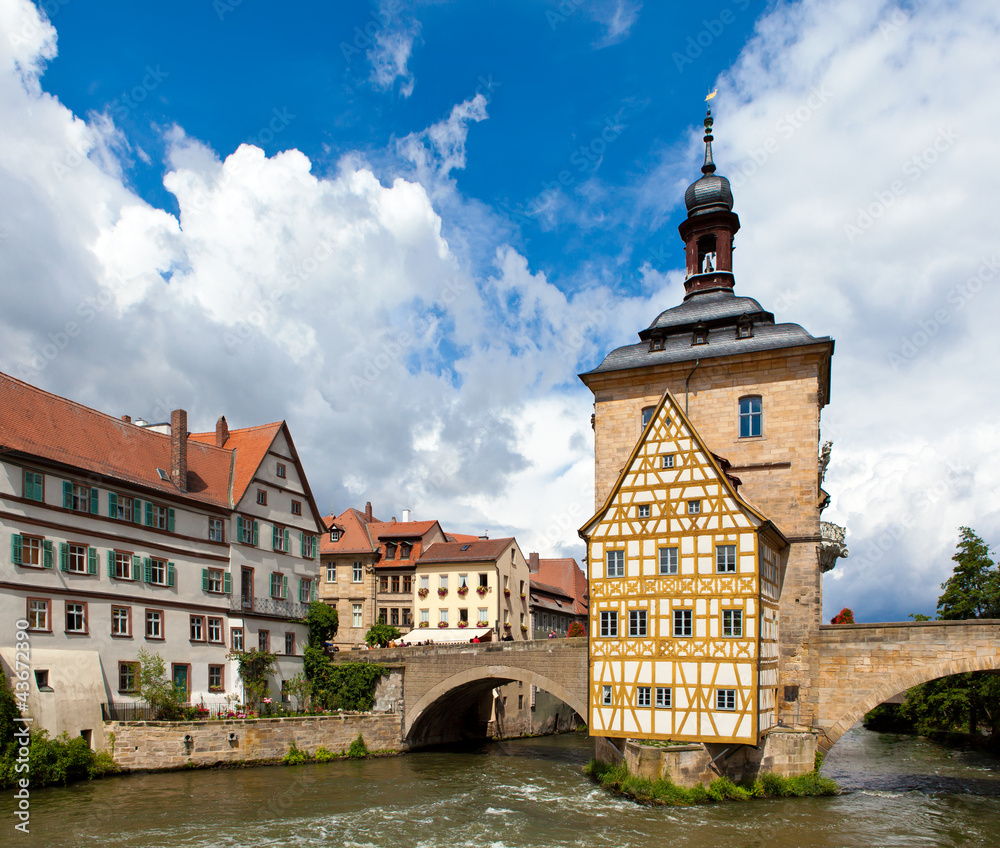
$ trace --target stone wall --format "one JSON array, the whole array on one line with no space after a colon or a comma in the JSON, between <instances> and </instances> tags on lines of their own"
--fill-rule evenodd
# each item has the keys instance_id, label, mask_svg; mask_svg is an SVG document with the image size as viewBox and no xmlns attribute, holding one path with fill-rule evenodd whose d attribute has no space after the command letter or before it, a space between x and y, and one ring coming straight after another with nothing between
<instances>
[{"instance_id":1,"label":"stone wall","mask_svg":"<svg viewBox=\"0 0 1000 848\"><path fill-rule=\"evenodd\" d=\"M104 725L109 742L114 733L113 756L118 765L131 770L151 770L231 764L247 761L280 760L293 744L313 755L320 746L334 753L342 753L361 733L369 750L405 750L401 740L400 716L393 714L344 714L332 716L184 722L109 722Z\"/></svg>"}]
</instances>

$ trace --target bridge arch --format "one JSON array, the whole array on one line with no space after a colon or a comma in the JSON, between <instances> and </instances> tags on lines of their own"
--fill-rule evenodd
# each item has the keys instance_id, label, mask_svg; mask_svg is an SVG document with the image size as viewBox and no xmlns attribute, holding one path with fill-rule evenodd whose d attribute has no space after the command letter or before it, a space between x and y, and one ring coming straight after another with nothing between
<instances>
[{"instance_id":1,"label":"bridge arch","mask_svg":"<svg viewBox=\"0 0 1000 848\"><path fill-rule=\"evenodd\" d=\"M1000 649L989 653L980 653L960 659L955 659L909 668L872 688L858 700L854 700L847 709L838 716L833 716L828 727L826 721L822 722L824 737L820 741L820 748L827 753L846 731L868 712L894 695L920 684L944 677L971 672L1000 670Z\"/></svg>"},{"instance_id":2,"label":"bridge arch","mask_svg":"<svg viewBox=\"0 0 1000 848\"><path fill-rule=\"evenodd\" d=\"M414 741L414 731L427 721L429 716L441 709L448 709L440 702L460 692L480 695L498 686L514 682L520 682L544 690L565 703L586 721L587 713L587 703L557 681L531 670L515 666L503 665L491 665L467 668L451 675L432 686L413 705L407 704L403 724L403 739L410 742Z\"/></svg>"}]
</instances>

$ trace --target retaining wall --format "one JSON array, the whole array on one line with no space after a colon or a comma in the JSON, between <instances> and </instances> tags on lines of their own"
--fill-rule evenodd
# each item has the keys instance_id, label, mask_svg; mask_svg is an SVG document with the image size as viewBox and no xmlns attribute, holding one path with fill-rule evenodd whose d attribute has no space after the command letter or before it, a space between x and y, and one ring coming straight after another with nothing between
<instances>
[{"instance_id":1,"label":"retaining wall","mask_svg":"<svg viewBox=\"0 0 1000 848\"><path fill-rule=\"evenodd\" d=\"M105 722L105 732L111 749L110 734L114 734L113 756L118 765L131 770L157 770L191 766L211 766L253 761L280 760L293 744L313 755L320 746L334 753L344 752L360 733L369 749L400 751L406 749L401 740L401 717L396 714L381 714L348 714L325 716L179 722Z\"/></svg>"}]
</instances>

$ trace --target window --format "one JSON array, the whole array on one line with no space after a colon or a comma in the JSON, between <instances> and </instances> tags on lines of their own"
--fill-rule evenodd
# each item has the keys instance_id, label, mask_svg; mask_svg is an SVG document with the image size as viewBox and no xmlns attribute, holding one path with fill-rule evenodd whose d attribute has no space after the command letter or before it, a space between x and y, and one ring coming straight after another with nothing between
<instances>
[{"instance_id":1,"label":"window","mask_svg":"<svg viewBox=\"0 0 1000 848\"><path fill-rule=\"evenodd\" d=\"M618 613L615 611L602 611L600 614L600 635L603 637L618 637Z\"/></svg>"},{"instance_id":2,"label":"window","mask_svg":"<svg viewBox=\"0 0 1000 848\"><path fill-rule=\"evenodd\" d=\"M404 542L400 544L400 553L399 555L400 559L409 559L412 551L412 546L409 542Z\"/></svg>"},{"instance_id":3,"label":"window","mask_svg":"<svg viewBox=\"0 0 1000 848\"><path fill-rule=\"evenodd\" d=\"M287 577L279 572L272 572L270 576L270 597L277 599L287 599Z\"/></svg>"},{"instance_id":4,"label":"window","mask_svg":"<svg viewBox=\"0 0 1000 848\"><path fill-rule=\"evenodd\" d=\"M204 616L190 616L190 641L205 641L205 621Z\"/></svg>"},{"instance_id":5,"label":"window","mask_svg":"<svg viewBox=\"0 0 1000 848\"><path fill-rule=\"evenodd\" d=\"M389 583L389 579L387 575L381 575L379 578L379 592L384 593L388 592Z\"/></svg>"},{"instance_id":6,"label":"window","mask_svg":"<svg viewBox=\"0 0 1000 848\"><path fill-rule=\"evenodd\" d=\"M390 617L389 624L398 627L400 623L399 618L399 608L394 607L390 609Z\"/></svg>"},{"instance_id":7,"label":"window","mask_svg":"<svg viewBox=\"0 0 1000 848\"><path fill-rule=\"evenodd\" d=\"M678 572L678 549L675 547L661 547L659 550L659 575L676 575Z\"/></svg>"},{"instance_id":8,"label":"window","mask_svg":"<svg viewBox=\"0 0 1000 848\"><path fill-rule=\"evenodd\" d=\"M736 545L717 545L716 550L716 567L717 573L736 573Z\"/></svg>"},{"instance_id":9,"label":"window","mask_svg":"<svg viewBox=\"0 0 1000 848\"><path fill-rule=\"evenodd\" d=\"M217 542L225 542L224 531L224 523L222 519L216 518L208 518L208 537L210 541Z\"/></svg>"},{"instance_id":10,"label":"window","mask_svg":"<svg viewBox=\"0 0 1000 848\"><path fill-rule=\"evenodd\" d=\"M293 656L295 653L295 636L294 632L286 632L284 639L284 653L289 656Z\"/></svg>"},{"instance_id":11,"label":"window","mask_svg":"<svg viewBox=\"0 0 1000 848\"><path fill-rule=\"evenodd\" d=\"M159 529L173 531L173 523L170 519L172 510L158 504L146 502L147 518L147 525Z\"/></svg>"},{"instance_id":12,"label":"window","mask_svg":"<svg viewBox=\"0 0 1000 848\"><path fill-rule=\"evenodd\" d=\"M327 583L336 583L337 579L336 563L328 563L326 567L326 579Z\"/></svg>"},{"instance_id":13,"label":"window","mask_svg":"<svg viewBox=\"0 0 1000 848\"><path fill-rule=\"evenodd\" d=\"M687 513L690 515L697 514L701 514L701 504L700 500L689 500L687 503Z\"/></svg>"},{"instance_id":14,"label":"window","mask_svg":"<svg viewBox=\"0 0 1000 848\"><path fill-rule=\"evenodd\" d=\"M405 594L412 594L412 575L403 575L403 581L402 592Z\"/></svg>"},{"instance_id":15,"label":"window","mask_svg":"<svg viewBox=\"0 0 1000 848\"><path fill-rule=\"evenodd\" d=\"M209 617L207 620L207 636L208 642L216 644L224 644L223 629L223 622L222 618L216 617Z\"/></svg>"},{"instance_id":16,"label":"window","mask_svg":"<svg viewBox=\"0 0 1000 848\"><path fill-rule=\"evenodd\" d=\"M159 559L151 558L146 560L146 582L158 585L167 585L169 581L168 578L168 564L165 560Z\"/></svg>"},{"instance_id":17,"label":"window","mask_svg":"<svg viewBox=\"0 0 1000 848\"><path fill-rule=\"evenodd\" d=\"M354 561L352 569L352 582L357 583L361 583L363 579L363 567L361 561Z\"/></svg>"},{"instance_id":18,"label":"window","mask_svg":"<svg viewBox=\"0 0 1000 848\"><path fill-rule=\"evenodd\" d=\"M42 567L45 562L45 540L39 537L14 535L12 539L12 561L16 564L27 566Z\"/></svg>"},{"instance_id":19,"label":"window","mask_svg":"<svg viewBox=\"0 0 1000 848\"><path fill-rule=\"evenodd\" d=\"M398 594L400 590L400 579L399 575L393 575L391 578L391 591Z\"/></svg>"},{"instance_id":20,"label":"window","mask_svg":"<svg viewBox=\"0 0 1000 848\"><path fill-rule=\"evenodd\" d=\"M478 578L479 576L479 586L483 588L488 588L488 573L479 573Z\"/></svg>"},{"instance_id":21,"label":"window","mask_svg":"<svg viewBox=\"0 0 1000 848\"><path fill-rule=\"evenodd\" d=\"M291 502L291 513L297 516L301 516L302 512L302 508L301 501L295 500L293 499Z\"/></svg>"},{"instance_id":22,"label":"window","mask_svg":"<svg viewBox=\"0 0 1000 848\"><path fill-rule=\"evenodd\" d=\"M224 692L224 666L212 664L208 666L208 687L210 692Z\"/></svg>"},{"instance_id":23,"label":"window","mask_svg":"<svg viewBox=\"0 0 1000 848\"><path fill-rule=\"evenodd\" d=\"M138 691L138 680L139 662L119 662L118 691L122 693L134 693Z\"/></svg>"},{"instance_id":24,"label":"window","mask_svg":"<svg viewBox=\"0 0 1000 848\"><path fill-rule=\"evenodd\" d=\"M699 323L694 329L692 337L692 345L706 344L708 341L708 329L703 323Z\"/></svg>"},{"instance_id":25,"label":"window","mask_svg":"<svg viewBox=\"0 0 1000 848\"><path fill-rule=\"evenodd\" d=\"M279 552L288 552L290 545L290 532L276 525L272 525L272 550Z\"/></svg>"},{"instance_id":26,"label":"window","mask_svg":"<svg viewBox=\"0 0 1000 848\"><path fill-rule=\"evenodd\" d=\"M76 511L96 514L98 507L98 490L84 485L65 481L63 485L64 496L63 501L64 508Z\"/></svg>"},{"instance_id":27,"label":"window","mask_svg":"<svg viewBox=\"0 0 1000 848\"><path fill-rule=\"evenodd\" d=\"M139 520L139 502L130 497L121 495L114 492L109 492L108 497L108 514L110 518L123 521L131 522Z\"/></svg>"},{"instance_id":28,"label":"window","mask_svg":"<svg viewBox=\"0 0 1000 848\"><path fill-rule=\"evenodd\" d=\"M692 636L692 610L688 609L680 609L673 612L673 633L674 637L688 637Z\"/></svg>"},{"instance_id":29,"label":"window","mask_svg":"<svg viewBox=\"0 0 1000 848\"><path fill-rule=\"evenodd\" d=\"M752 396L739 399L739 438L760 437L762 430L761 426L762 418L762 402L760 396Z\"/></svg>"},{"instance_id":30,"label":"window","mask_svg":"<svg viewBox=\"0 0 1000 848\"><path fill-rule=\"evenodd\" d=\"M429 624L429 609L420 609L420 620L421 624Z\"/></svg>"},{"instance_id":31,"label":"window","mask_svg":"<svg viewBox=\"0 0 1000 848\"><path fill-rule=\"evenodd\" d=\"M163 612L159 610L151 610L147 609L145 617L145 634L147 639L155 639L160 640L164 638L164 629Z\"/></svg>"},{"instance_id":32,"label":"window","mask_svg":"<svg viewBox=\"0 0 1000 848\"><path fill-rule=\"evenodd\" d=\"M385 545L385 559L390 560L394 559L396 556L397 547L396 543L392 542L387 542Z\"/></svg>"},{"instance_id":33,"label":"window","mask_svg":"<svg viewBox=\"0 0 1000 848\"><path fill-rule=\"evenodd\" d=\"M639 707L647 707L651 706L651 687L647 686L637 686L636 705Z\"/></svg>"},{"instance_id":34,"label":"window","mask_svg":"<svg viewBox=\"0 0 1000 848\"><path fill-rule=\"evenodd\" d=\"M486 622L488 622L488 608L478 608L477 613L478 617L477 622L480 626L486 626Z\"/></svg>"},{"instance_id":35,"label":"window","mask_svg":"<svg viewBox=\"0 0 1000 848\"><path fill-rule=\"evenodd\" d=\"M655 694L655 706L658 708L670 708L672 705L672 692L670 687L656 687Z\"/></svg>"},{"instance_id":36,"label":"window","mask_svg":"<svg viewBox=\"0 0 1000 848\"><path fill-rule=\"evenodd\" d=\"M111 611L111 636L127 637L131 636L131 607L124 607L112 606Z\"/></svg>"},{"instance_id":37,"label":"window","mask_svg":"<svg viewBox=\"0 0 1000 848\"><path fill-rule=\"evenodd\" d=\"M641 424L644 429L647 426L652 417L653 412L655 407L644 407L641 412Z\"/></svg>"},{"instance_id":38,"label":"window","mask_svg":"<svg viewBox=\"0 0 1000 848\"><path fill-rule=\"evenodd\" d=\"M447 626L449 622L449 611L447 608L439 609L439 622L440 622Z\"/></svg>"},{"instance_id":39,"label":"window","mask_svg":"<svg viewBox=\"0 0 1000 848\"><path fill-rule=\"evenodd\" d=\"M448 588L448 582L449 582L447 574L443 574L439 576L439 588L447 590Z\"/></svg>"},{"instance_id":40,"label":"window","mask_svg":"<svg viewBox=\"0 0 1000 848\"><path fill-rule=\"evenodd\" d=\"M746 318L741 318L737 325L736 338L741 339L751 338L753 334L752 331L752 322Z\"/></svg>"},{"instance_id":41,"label":"window","mask_svg":"<svg viewBox=\"0 0 1000 848\"><path fill-rule=\"evenodd\" d=\"M232 649L235 652L244 652L244 631L242 627L235 627L230 629Z\"/></svg>"},{"instance_id":42,"label":"window","mask_svg":"<svg viewBox=\"0 0 1000 848\"><path fill-rule=\"evenodd\" d=\"M402 626L408 627L412 627L412 619L411 610L408 608L403 608L401 612L402 616Z\"/></svg>"},{"instance_id":43,"label":"window","mask_svg":"<svg viewBox=\"0 0 1000 848\"><path fill-rule=\"evenodd\" d=\"M743 634L743 615L742 610L722 610L722 635L725 637L741 637Z\"/></svg>"},{"instance_id":44,"label":"window","mask_svg":"<svg viewBox=\"0 0 1000 848\"><path fill-rule=\"evenodd\" d=\"M132 568L135 564L133 555L129 552L115 551L109 551L109 558L113 563L113 571L112 575L115 579L126 580L132 580L136 579L137 573L137 569Z\"/></svg>"},{"instance_id":45,"label":"window","mask_svg":"<svg viewBox=\"0 0 1000 848\"><path fill-rule=\"evenodd\" d=\"M66 602L66 633L84 634L87 633L87 629L86 604L78 602Z\"/></svg>"},{"instance_id":46,"label":"window","mask_svg":"<svg viewBox=\"0 0 1000 848\"><path fill-rule=\"evenodd\" d=\"M258 648L260 651L269 652L269 630L258 630Z\"/></svg>"},{"instance_id":47,"label":"window","mask_svg":"<svg viewBox=\"0 0 1000 848\"><path fill-rule=\"evenodd\" d=\"M309 578L300 579L299 588L299 602L303 604L308 604L312 601L313 587L313 580Z\"/></svg>"},{"instance_id":48,"label":"window","mask_svg":"<svg viewBox=\"0 0 1000 848\"><path fill-rule=\"evenodd\" d=\"M624 560L624 550L607 551L606 558L607 563L606 574L607 577L623 577L625 573Z\"/></svg>"},{"instance_id":49,"label":"window","mask_svg":"<svg viewBox=\"0 0 1000 848\"><path fill-rule=\"evenodd\" d=\"M339 542L341 533L339 529L335 528L330 530L330 542Z\"/></svg>"},{"instance_id":50,"label":"window","mask_svg":"<svg viewBox=\"0 0 1000 848\"><path fill-rule=\"evenodd\" d=\"M23 498L43 503L44 499L43 484L44 476L40 473L24 470L23 475Z\"/></svg>"},{"instance_id":51,"label":"window","mask_svg":"<svg viewBox=\"0 0 1000 848\"><path fill-rule=\"evenodd\" d=\"M73 573L86 573L88 569L88 547L83 545L69 544L62 547L66 550L66 570Z\"/></svg>"},{"instance_id":52,"label":"window","mask_svg":"<svg viewBox=\"0 0 1000 848\"><path fill-rule=\"evenodd\" d=\"M647 504L643 505L638 505L638 518L646 518L650 517L650 505Z\"/></svg>"},{"instance_id":53,"label":"window","mask_svg":"<svg viewBox=\"0 0 1000 848\"><path fill-rule=\"evenodd\" d=\"M735 689L718 689L716 692L716 709L721 710L732 711L736 709L736 693Z\"/></svg>"},{"instance_id":54,"label":"window","mask_svg":"<svg viewBox=\"0 0 1000 848\"><path fill-rule=\"evenodd\" d=\"M300 533L301 555L307 559L312 559L315 557L317 545L317 538L310 534ZM287 530L286 537L287 539Z\"/></svg>"},{"instance_id":55,"label":"window","mask_svg":"<svg viewBox=\"0 0 1000 848\"><path fill-rule=\"evenodd\" d=\"M636 637L645 637L647 634L647 610L631 610L629 613L629 636Z\"/></svg>"},{"instance_id":56,"label":"window","mask_svg":"<svg viewBox=\"0 0 1000 848\"><path fill-rule=\"evenodd\" d=\"M286 478L286 464L279 462L276 465L276 476L280 478Z\"/></svg>"},{"instance_id":57,"label":"window","mask_svg":"<svg viewBox=\"0 0 1000 848\"><path fill-rule=\"evenodd\" d=\"M362 604L352 604L352 626L355 628L362 628Z\"/></svg>"},{"instance_id":58,"label":"window","mask_svg":"<svg viewBox=\"0 0 1000 848\"><path fill-rule=\"evenodd\" d=\"M238 516L237 521L237 541L242 544L253 545L257 545L258 531L257 522L250 518Z\"/></svg>"},{"instance_id":59,"label":"window","mask_svg":"<svg viewBox=\"0 0 1000 848\"><path fill-rule=\"evenodd\" d=\"M203 570L203 590L215 594L228 594L231 590L231 580L229 574L220 569L211 568Z\"/></svg>"},{"instance_id":60,"label":"window","mask_svg":"<svg viewBox=\"0 0 1000 848\"><path fill-rule=\"evenodd\" d=\"M612 687L609 685L602 685L602 705L612 705Z\"/></svg>"}]
</instances>

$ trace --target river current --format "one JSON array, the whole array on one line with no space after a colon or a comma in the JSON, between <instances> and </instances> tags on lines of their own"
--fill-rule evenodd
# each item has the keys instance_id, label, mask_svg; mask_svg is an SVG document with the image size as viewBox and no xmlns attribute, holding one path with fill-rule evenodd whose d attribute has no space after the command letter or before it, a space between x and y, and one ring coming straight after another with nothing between
<instances>
[{"instance_id":1,"label":"river current","mask_svg":"<svg viewBox=\"0 0 1000 848\"><path fill-rule=\"evenodd\" d=\"M823 846L1000 846L1000 762L977 753L951 751L919 738L871 733L856 726L836 744L822 770L840 784L844 793L832 798L766 800L682 808L645 807L620 799L595 786L580 770L592 755L592 743L582 736L570 735L489 744L470 751L426 752L385 759L302 766L179 772L128 776L32 792L30 836L15 832L11 793L0 797L0 846L139 848L190 846L298 846L519 848L526 846L579 846L587 848L715 848L761 846L816 848Z\"/></svg>"}]
</instances>

